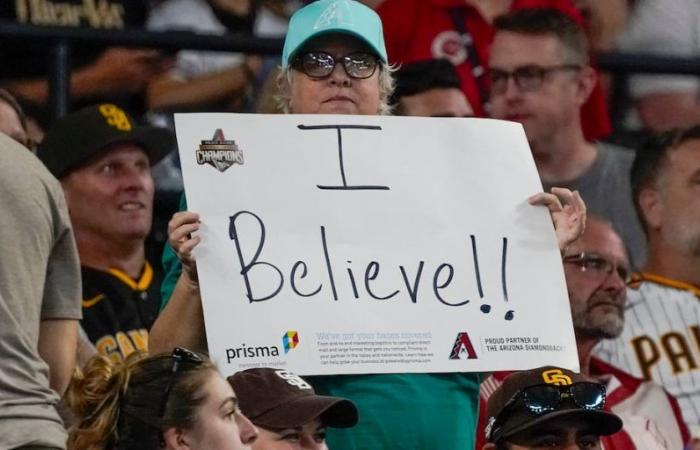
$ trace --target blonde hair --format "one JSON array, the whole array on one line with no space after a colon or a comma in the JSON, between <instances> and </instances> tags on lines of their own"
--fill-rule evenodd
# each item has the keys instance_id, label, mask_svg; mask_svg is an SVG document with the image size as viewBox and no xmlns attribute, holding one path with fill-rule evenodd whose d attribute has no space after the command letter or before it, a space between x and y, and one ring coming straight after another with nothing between
<instances>
[{"instance_id":1,"label":"blonde hair","mask_svg":"<svg viewBox=\"0 0 700 450\"><path fill-rule=\"evenodd\" d=\"M396 66L381 62L378 68L379 72L378 80L380 95L380 102L377 115L391 115L392 111L392 107L389 102L395 87L395 82L393 74L397 70ZM288 66L285 68L280 68L277 77L277 94L275 98L279 111L285 114L291 113L291 88L294 81L294 71Z\"/></svg>"},{"instance_id":2,"label":"blonde hair","mask_svg":"<svg viewBox=\"0 0 700 450\"><path fill-rule=\"evenodd\" d=\"M89 360L83 371L77 371L66 394L66 401L78 418L78 423L69 431L68 450L155 450L161 448L162 437L161 432L170 427L191 428L196 422L198 408L206 398L202 388L207 379L215 369L211 362L205 360L197 364L187 364L177 373L173 373L173 359L169 354L147 357L144 353L136 352L129 355L124 361L116 364L104 356L98 355Z\"/></svg>"}]
</instances>

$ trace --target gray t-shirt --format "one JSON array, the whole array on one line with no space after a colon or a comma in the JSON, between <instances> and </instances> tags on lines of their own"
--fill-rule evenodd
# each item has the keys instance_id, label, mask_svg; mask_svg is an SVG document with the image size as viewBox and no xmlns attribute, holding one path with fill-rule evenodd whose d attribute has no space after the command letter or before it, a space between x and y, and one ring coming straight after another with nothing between
<instances>
[{"instance_id":1,"label":"gray t-shirt","mask_svg":"<svg viewBox=\"0 0 700 450\"><path fill-rule=\"evenodd\" d=\"M38 353L39 328L41 320L60 319L81 319L81 287L78 255L61 186L36 157L4 134L0 134L0 449L29 445L65 448L67 436L55 407L59 400L58 394L49 388L49 369Z\"/></svg>"},{"instance_id":2,"label":"gray t-shirt","mask_svg":"<svg viewBox=\"0 0 700 450\"><path fill-rule=\"evenodd\" d=\"M616 231L620 234L629 253L631 261L634 267L641 267L646 259L646 240L633 204L630 180L630 171L635 154L633 150L598 142L597 147L598 155L592 166L581 176L577 179L569 182L558 182L553 185L578 190L586 203L588 212L601 217L611 222ZM551 189L552 185L545 185L545 191Z\"/></svg>"}]
</instances>

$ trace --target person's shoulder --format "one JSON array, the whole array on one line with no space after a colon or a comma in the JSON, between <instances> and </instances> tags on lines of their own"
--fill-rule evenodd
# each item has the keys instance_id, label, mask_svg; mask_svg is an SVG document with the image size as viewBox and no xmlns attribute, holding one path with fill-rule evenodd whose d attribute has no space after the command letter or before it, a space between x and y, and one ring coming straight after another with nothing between
<instances>
[{"instance_id":1,"label":"person's shoulder","mask_svg":"<svg viewBox=\"0 0 700 450\"><path fill-rule=\"evenodd\" d=\"M43 184L53 189L61 187L58 182L40 160L32 152L4 134L0 132L0 157L2 161L0 164L0 177L6 182L11 182L16 186L28 186L38 183Z\"/></svg>"},{"instance_id":2,"label":"person's shoulder","mask_svg":"<svg viewBox=\"0 0 700 450\"><path fill-rule=\"evenodd\" d=\"M626 170L630 169L634 160L636 153L634 149L629 148L614 144L605 142L598 142L596 144L600 158L617 166L622 167Z\"/></svg>"}]
</instances>

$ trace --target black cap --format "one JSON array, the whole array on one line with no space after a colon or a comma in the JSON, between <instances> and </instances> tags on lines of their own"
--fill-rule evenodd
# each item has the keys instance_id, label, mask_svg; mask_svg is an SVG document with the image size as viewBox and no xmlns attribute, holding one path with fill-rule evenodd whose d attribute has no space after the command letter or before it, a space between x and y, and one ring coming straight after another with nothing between
<instances>
[{"instance_id":1,"label":"black cap","mask_svg":"<svg viewBox=\"0 0 700 450\"><path fill-rule=\"evenodd\" d=\"M299 427L318 418L325 427L346 428L354 426L358 421L358 410L354 403L349 400L336 397L317 395L309 383L300 377L289 371L269 368L252 368L237 373L227 378L239 400L241 410L255 425L271 429L279 429Z\"/></svg>"},{"instance_id":2,"label":"black cap","mask_svg":"<svg viewBox=\"0 0 700 450\"><path fill-rule=\"evenodd\" d=\"M396 82L395 90L392 96L392 103L397 103L401 97L413 95L421 93L430 89L439 88L452 88L461 89L461 82L458 74L454 66L447 59L431 59L421 61L403 64L394 75Z\"/></svg>"},{"instance_id":3,"label":"black cap","mask_svg":"<svg viewBox=\"0 0 700 450\"><path fill-rule=\"evenodd\" d=\"M56 178L61 178L67 175L73 170L83 165L96 156L107 147L120 143L133 143L140 146L148 155L151 165L155 164L175 148L176 143L173 135L168 129L150 126L139 126L129 115L116 105L110 104L98 104L81 109L56 120L50 128L38 149L37 155Z\"/></svg>"},{"instance_id":4,"label":"black cap","mask_svg":"<svg viewBox=\"0 0 700 450\"><path fill-rule=\"evenodd\" d=\"M545 384L559 386L566 386L578 383L598 383L593 380L582 375L562 368L548 366L531 370L516 372L508 376L493 394L489 397L487 407L487 421L485 433L487 441L495 443L514 435L551 421L556 418L575 417L579 422L591 425L591 430L602 436L614 434L622 428L622 421L618 416L600 409L584 409L572 402L562 402L557 409L539 414L534 413L525 407L518 408L518 403L513 401L522 390L529 387Z\"/></svg>"}]
</instances>

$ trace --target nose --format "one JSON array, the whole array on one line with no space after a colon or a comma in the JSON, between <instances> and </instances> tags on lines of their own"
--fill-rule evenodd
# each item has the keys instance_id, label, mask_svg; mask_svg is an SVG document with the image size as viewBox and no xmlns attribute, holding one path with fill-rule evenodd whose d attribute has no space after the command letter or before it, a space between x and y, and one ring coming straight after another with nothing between
<instances>
[{"instance_id":1,"label":"nose","mask_svg":"<svg viewBox=\"0 0 700 450\"><path fill-rule=\"evenodd\" d=\"M506 100L511 101L515 100L520 99L522 94L520 89L517 85L514 76L510 76L506 81L505 88L502 94Z\"/></svg>"},{"instance_id":2,"label":"nose","mask_svg":"<svg viewBox=\"0 0 700 450\"><path fill-rule=\"evenodd\" d=\"M241 414L239 421L239 431L241 442L244 444L251 444L257 439L258 435L258 430L252 423L245 415Z\"/></svg>"},{"instance_id":3,"label":"nose","mask_svg":"<svg viewBox=\"0 0 700 450\"><path fill-rule=\"evenodd\" d=\"M126 189L135 190L143 190L153 181L150 169L146 169L134 166L124 170L121 175L122 182Z\"/></svg>"},{"instance_id":4,"label":"nose","mask_svg":"<svg viewBox=\"0 0 700 450\"><path fill-rule=\"evenodd\" d=\"M342 62L338 61L335 66L328 78L329 82L333 85L337 85L345 87L349 87L351 84L351 77L347 73L343 66Z\"/></svg>"},{"instance_id":5,"label":"nose","mask_svg":"<svg viewBox=\"0 0 700 450\"><path fill-rule=\"evenodd\" d=\"M625 291L627 286L625 281L616 271L612 271L605 279L603 283L602 288L607 291L617 293Z\"/></svg>"}]
</instances>

